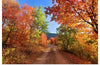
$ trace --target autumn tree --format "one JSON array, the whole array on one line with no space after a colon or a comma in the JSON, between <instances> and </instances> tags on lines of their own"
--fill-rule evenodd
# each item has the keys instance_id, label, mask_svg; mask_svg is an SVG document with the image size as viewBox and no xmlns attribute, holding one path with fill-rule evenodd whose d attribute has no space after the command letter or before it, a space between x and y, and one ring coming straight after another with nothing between
<instances>
[{"instance_id":1,"label":"autumn tree","mask_svg":"<svg viewBox=\"0 0 100 65\"><path fill-rule=\"evenodd\" d=\"M8 40L10 37L10 35L9 34L14 32L15 30L15 22L17 22L16 18L17 20L17 16L16 15L19 10L19 5L16 1L12 0L11 1L9 0L3 0L2 3L3 4L2 7L2 30L3 34L2 32L3 38L3 46L7 46L7 44L6 44ZM12 13L12 11L13 11L13 12Z\"/></svg>"},{"instance_id":2,"label":"autumn tree","mask_svg":"<svg viewBox=\"0 0 100 65\"><path fill-rule=\"evenodd\" d=\"M42 33L41 36L41 38L39 44L44 46L47 47L47 38L46 34Z\"/></svg>"},{"instance_id":3,"label":"autumn tree","mask_svg":"<svg viewBox=\"0 0 100 65\"><path fill-rule=\"evenodd\" d=\"M86 22L88 24L92 26L92 28L97 35L98 31L98 0L56 0L56 3L51 7L49 6L50 7L46 8L45 7L46 11L45 13L50 15L51 13L53 15L51 20L55 20L55 21L59 23L57 24L63 24L61 25L66 24L69 25L67 26L73 27L73 24L81 22L82 24L82 22ZM55 0L52 0L54 4L54 2Z\"/></svg>"},{"instance_id":4,"label":"autumn tree","mask_svg":"<svg viewBox=\"0 0 100 65\"><path fill-rule=\"evenodd\" d=\"M19 15L19 19L18 19L23 26L24 24L25 29L25 33L26 31L28 35L26 36L29 42L27 43L31 44L33 42L31 42L33 38L35 29L34 25L35 26L34 22L35 24L34 17L35 13L33 12L35 12L35 8L31 7L26 4L24 4L21 8L21 10L19 14L17 15ZM21 15L20 16L20 14L21 14ZM22 28L21 27L21 29L22 29ZM23 31L24 31L24 30L23 29Z\"/></svg>"},{"instance_id":5,"label":"autumn tree","mask_svg":"<svg viewBox=\"0 0 100 65\"><path fill-rule=\"evenodd\" d=\"M25 4L20 8L19 4L15 1L13 0L9 1L11 0L5 0L1 3L3 3L2 10L3 11L2 14L3 18L2 19L3 24L2 22L3 29L2 27L3 31L3 46L6 46L4 45L8 46L9 43L10 46L14 46L14 47L19 45L23 46L27 43L28 37L27 37L29 34L28 30L30 29L30 24L31 26L32 22L30 22L34 20L33 14L34 8L31 7ZM8 44L7 42L8 40Z\"/></svg>"},{"instance_id":6,"label":"autumn tree","mask_svg":"<svg viewBox=\"0 0 100 65\"><path fill-rule=\"evenodd\" d=\"M29 30L33 30L34 32L34 29L30 27L34 24L33 20L34 22L34 13L35 9L31 7L26 4L25 4L19 9L21 10L17 13L18 17L17 20L19 21L16 23L17 31L21 33L18 33L19 35L17 35L16 39L18 36L22 36L19 38L17 38L21 41L19 42L25 45L29 42L26 42L31 39L27 36L32 35L30 33L32 32ZM21 38L23 39L20 39ZM28 45L27 44L27 46L28 46ZM17 33L16 33L16 34L17 34Z\"/></svg>"},{"instance_id":7,"label":"autumn tree","mask_svg":"<svg viewBox=\"0 0 100 65\"><path fill-rule=\"evenodd\" d=\"M49 40L49 44L55 44L56 46L57 40L55 36L55 38L51 37Z\"/></svg>"},{"instance_id":8,"label":"autumn tree","mask_svg":"<svg viewBox=\"0 0 100 65\"><path fill-rule=\"evenodd\" d=\"M52 36L50 39L50 44L53 44L54 42L54 38Z\"/></svg>"}]
</instances>

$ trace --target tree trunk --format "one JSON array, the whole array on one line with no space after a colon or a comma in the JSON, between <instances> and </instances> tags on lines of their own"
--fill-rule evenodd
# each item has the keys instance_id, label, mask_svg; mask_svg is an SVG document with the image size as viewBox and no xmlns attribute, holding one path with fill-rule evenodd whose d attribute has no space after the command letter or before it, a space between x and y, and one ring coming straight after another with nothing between
<instances>
[{"instance_id":1,"label":"tree trunk","mask_svg":"<svg viewBox=\"0 0 100 65\"><path fill-rule=\"evenodd\" d=\"M9 46L10 45L6 44L8 40L9 36L10 38L9 34L8 34L5 41L2 43L2 47L5 48ZM11 33L11 32L12 31L8 32Z\"/></svg>"},{"instance_id":2,"label":"tree trunk","mask_svg":"<svg viewBox=\"0 0 100 65\"><path fill-rule=\"evenodd\" d=\"M35 41L37 39L34 39L33 48L34 51Z\"/></svg>"},{"instance_id":3,"label":"tree trunk","mask_svg":"<svg viewBox=\"0 0 100 65\"><path fill-rule=\"evenodd\" d=\"M6 40L2 43L2 47L5 48L9 45L5 43L8 41L9 35L8 33Z\"/></svg>"}]
</instances>

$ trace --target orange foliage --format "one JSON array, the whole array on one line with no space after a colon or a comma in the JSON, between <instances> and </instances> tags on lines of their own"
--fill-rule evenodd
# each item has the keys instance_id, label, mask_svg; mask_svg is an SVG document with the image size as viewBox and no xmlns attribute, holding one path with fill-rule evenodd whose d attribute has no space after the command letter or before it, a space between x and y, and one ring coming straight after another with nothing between
<instances>
[{"instance_id":1,"label":"orange foliage","mask_svg":"<svg viewBox=\"0 0 100 65\"><path fill-rule=\"evenodd\" d=\"M44 44L46 48L47 46L47 38L46 34L42 33L41 36L41 40L40 38L41 41L40 42L43 46Z\"/></svg>"},{"instance_id":2,"label":"orange foliage","mask_svg":"<svg viewBox=\"0 0 100 65\"><path fill-rule=\"evenodd\" d=\"M49 44L56 44L57 43L56 36L55 38L51 37L49 41Z\"/></svg>"},{"instance_id":3,"label":"orange foliage","mask_svg":"<svg viewBox=\"0 0 100 65\"><path fill-rule=\"evenodd\" d=\"M24 40L28 40L28 37L27 37L29 33L30 32L26 32L29 31L30 27L31 24L32 26L32 21L34 21L34 16L33 18L34 13L32 13L36 10L35 9L25 4L20 8L18 7L20 7L18 3L16 1L12 0L3 0L2 3L3 4L2 7L2 13L3 27L3 33L4 31L6 35L7 34L6 38L3 42L5 45L7 41L9 38L9 43L10 45L15 47L18 46L25 46L27 42L27 41ZM5 31L6 27L8 30Z\"/></svg>"},{"instance_id":4,"label":"orange foliage","mask_svg":"<svg viewBox=\"0 0 100 65\"><path fill-rule=\"evenodd\" d=\"M59 23L57 24L67 25L71 27L73 27L73 25L81 22L81 23L85 22L92 26L93 29L95 33L98 33L98 0L56 0L56 1L57 4L55 4L51 7L45 8L46 9L45 13L51 15L49 14L53 14L51 21L54 20L57 22ZM79 27L82 26L84 25L79 25ZM54 2L55 0L51 0ZM82 21L79 21L80 20Z\"/></svg>"}]
</instances>

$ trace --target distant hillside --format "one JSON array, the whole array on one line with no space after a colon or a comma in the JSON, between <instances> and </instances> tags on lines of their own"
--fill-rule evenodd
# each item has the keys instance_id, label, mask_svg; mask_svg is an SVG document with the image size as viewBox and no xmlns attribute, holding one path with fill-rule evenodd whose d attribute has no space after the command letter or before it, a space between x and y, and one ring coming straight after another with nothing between
<instances>
[{"instance_id":1,"label":"distant hillside","mask_svg":"<svg viewBox=\"0 0 100 65\"><path fill-rule=\"evenodd\" d=\"M54 33L48 33L47 36L48 41L51 37L55 37L58 36Z\"/></svg>"}]
</instances>

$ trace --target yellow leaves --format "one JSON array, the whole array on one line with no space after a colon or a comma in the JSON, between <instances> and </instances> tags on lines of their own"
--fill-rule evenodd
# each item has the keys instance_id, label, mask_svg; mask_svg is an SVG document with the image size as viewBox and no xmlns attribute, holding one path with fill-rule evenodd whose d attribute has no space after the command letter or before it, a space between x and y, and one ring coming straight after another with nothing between
<instances>
[{"instance_id":1,"label":"yellow leaves","mask_svg":"<svg viewBox=\"0 0 100 65\"><path fill-rule=\"evenodd\" d=\"M78 35L76 35L76 38L78 38Z\"/></svg>"},{"instance_id":2,"label":"yellow leaves","mask_svg":"<svg viewBox=\"0 0 100 65\"><path fill-rule=\"evenodd\" d=\"M87 38L87 41L91 40L91 38Z\"/></svg>"},{"instance_id":3,"label":"yellow leaves","mask_svg":"<svg viewBox=\"0 0 100 65\"><path fill-rule=\"evenodd\" d=\"M88 37L87 33L85 36L84 34L84 38L87 38Z\"/></svg>"},{"instance_id":4,"label":"yellow leaves","mask_svg":"<svg viewBox=\"0 0 100 65\"><path fill-rule=\"evenodd\" d=\"M3 49L3 55L6 56L6 55L11 54L9 53L15 51L15 48L6 48L8 49Z\"/></svg>"},{"instance_id":5,"label":"yellow leaves","mask_svg":"<svg viewBox=\"0 0 100 65\"><path fill-rule=\"evenodd\" d=\"M16 49L14 48L10 49L13 51Z\"/></svg>"},{"instance_id":6,"label":"yellow leaves","mask_svg":"<svg viewBox=\"0 0 100 65\"><path fill-rule=\"evenodd\" d=\"M8 55L10 52L9 48L6 53L5 51L5 54L3 55Z\"/></svg>"},{"instance_id":7,"label":"yellow leaves","mask_svg":"<svg viewBox=\"0 0 100 65\"><path fill-rule=\"evenodd\" d=\"M6 26L6 29L9 33L10 30L9 26Z\"/></svg>"},{"instance_id":8,"label":"yellow leaves","mask_svg":"<svg viewBox=\"0 0 100 65\"><path fill-rule=\"evenodd\" d=\"M91 56L92 59L95 57Z\"/></svg>"}]
</instances>

